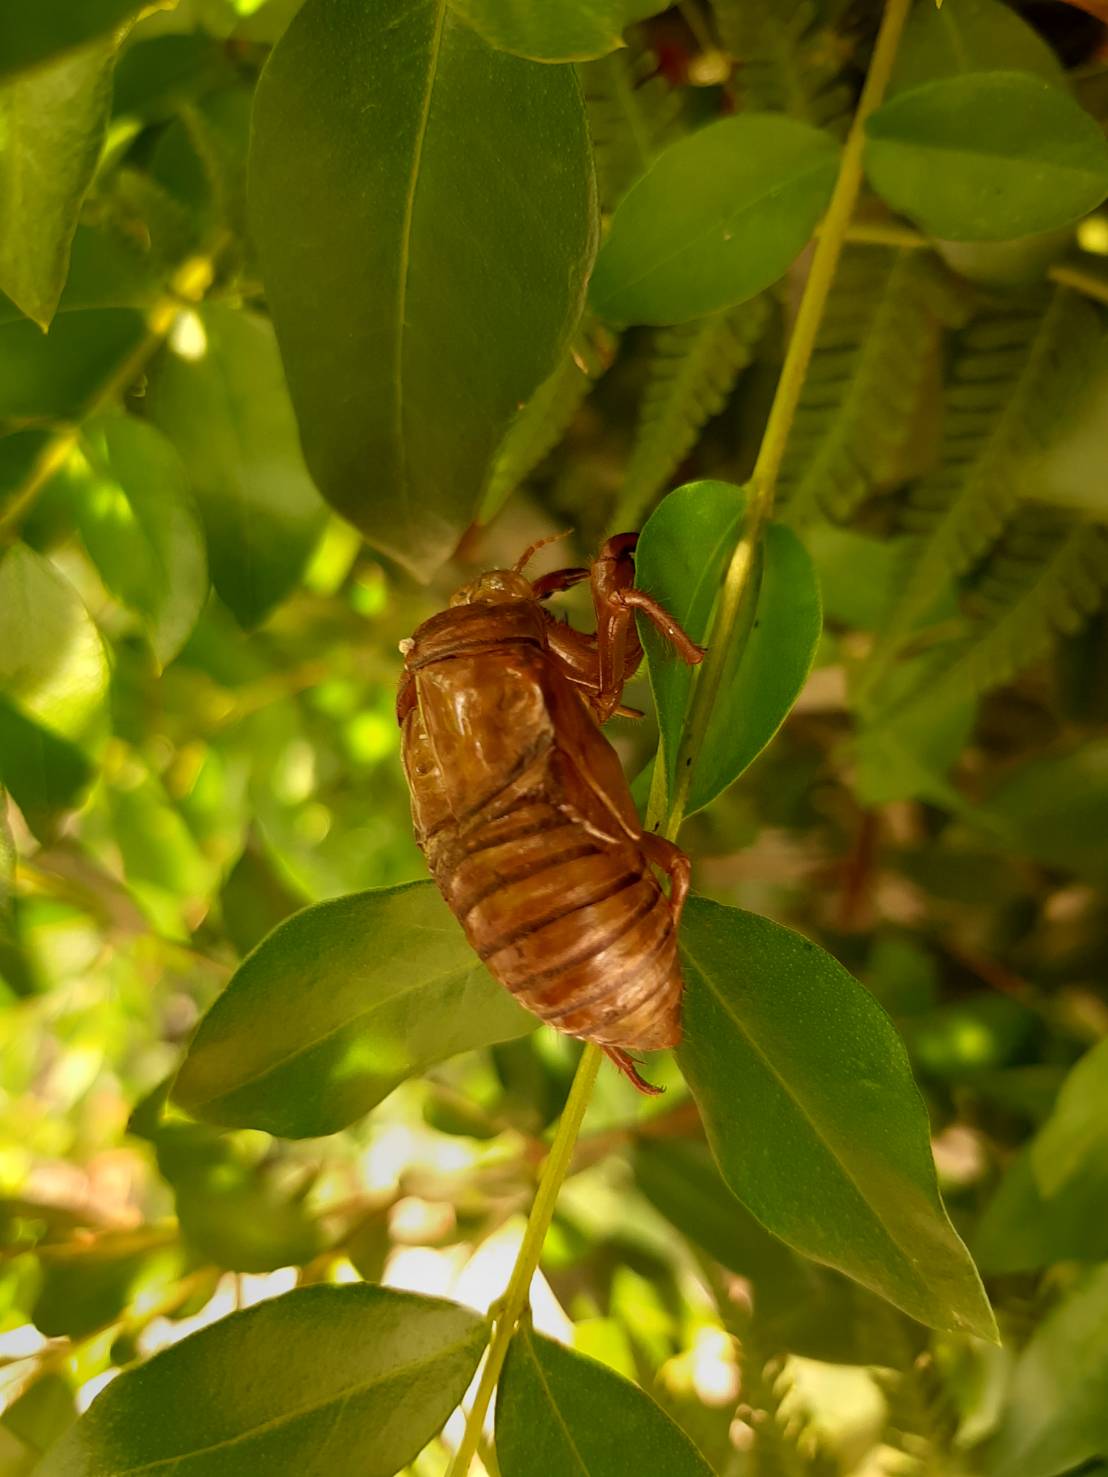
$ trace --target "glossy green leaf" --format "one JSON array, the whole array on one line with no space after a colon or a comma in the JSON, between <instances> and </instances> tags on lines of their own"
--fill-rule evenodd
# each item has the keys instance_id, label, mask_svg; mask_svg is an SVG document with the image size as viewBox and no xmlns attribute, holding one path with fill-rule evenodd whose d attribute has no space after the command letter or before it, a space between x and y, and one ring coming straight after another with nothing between
<instances>
[{"instance_id":1,"label":"glossy green leaf","mask_svg":"<svg viewBox=\"0 0 1108 1477\"><path fill-rule=\"evenodd\" d=\"M1054 1477L1079 1466L1093 1456L1108 1455L1108 1263L1088 1272L1039 1326L1019 1358L1009 1389L989 1470L991 1477Z\"/></svg>"},{"instance_id":2,"label":"glossy green leaf","mask_svg":"<svg viewBox=\"0 0 1108 1477\"><path fill-rule=\"evenodd\" d=\"M839 1273L801 1257L768 1232L726 1187L706 1147L698 1141L642 1139L636 1147L633 1161L637 1185L646 1198L684 1235L720 1263L752 1283L754 1320L759 1348L766 1354L785 1352L834 1363L875 1363L888 1353L889 1316L884 1303Z\"/></svg>"},{"instance_id":3,"label":"glossy green leaf","mask_svg":"<svg viewBox=\"0 0 1108 1477\"><path fill-rule=\"evenodd\" d=\"M954 241L1004 240L1050 230L1077 220L1108 196L1108 147L1097 124L1064 90L1025 72L994 71L955 75L915 87L888 101L866 121L865 168L873 188L891 206L934 235Z\"/></svg>"},{"instance_id":4,"label":"glossy green leaf","mask_svg":"<svg viewBox=\"0 0 1108 1477\"><path fill-rule=\"evenodd\" d=\"M1036 1180L1045 1196L1056 1194L1078 1176L1091 1172L1097 1164L1108 1163L1108 1039L1090 1049L1071 1071L1061 1090L1053 1112L1032 1143L1031 1158Z\"/></svg>"},{"instance_id":5,"label":"glossy green leaf","mask_svg":"<svg viewBox=\"0 0 1108 1477\"><path fill-rule=\"evenodd\" d=\"M35 4L13 3L0 9L0 76L20 71L108 34L132 18L145 5L145 0L36 0Z\"/></svg>"},{"instance_id":6,"label":"glossy green leaf","mask_svg":"<svg viewBox=\"0 0 1108 1477\"><path fill-rule=\"evenodd\" d=\"M389 0L367 7L362 0L308 0L274 51L257 90L251 171L252 214L265 280L310 468L325 497L383 550L423 577L448 556L474 515L496 446L516 410L556 365L579 317L596 235L595 186L580 91L572 68L535 64L492 49L439 0Z\"/></svg>"},{"instance_id":7,"label":"glossy green leaf","mask_svg":"<svg viewBox=\"0 0 1108 1477\"><path fill-rule=\"evenodd\" d=\"M590 302L599 316L615 324L642 323L660 325L683 322L748 299L780 278L808 241L829 200L837 170L837 146L829 134L778 114L746 114L718 121L671 145L656 159L618 204L591 281Z\"/></svg>"},{"instance_id":8,"label":"glossy green leaf","mask_svg":"<svg viewBox=\"0 0 1108 1477\"><path fill-rule=\"evenodd\" d=\"M520 56L548 62L583 60L606 55L622 45L622 31L629 25L666 8L663 0L549 0L539 5L530 0L447 0L453 10L493 46Z\"/></svg>"},{"instance_id":9,"label":"glossy green leaf","mask_svg":"<svg viewBox=\"0 0 1108 1477\"><path fill-rule=\"evenodd\" d=\"M172 444L154 426L131 417L110 416L84 427L85 458L73 477L73 514L81 536L107 588L144 621L156 659L163 666L177 654L196 622L209 591L203 528L190 492L186 472Z\"/></svg>"},{"instance_id":10,"label":"glossy green leaf","mask_svg":"<svg viewBox=\"0 0 1108 1477\"><path fill-rule=\"evenodd\" d=\"M914 6L902 39L888 93L890 97L926 82L966 73L999 70L1030 73L1064 85L1064 71L1056 54L1034 28L1002 0L959 0L959 4L942 7L922 5Z\"/></svg>"},{"instance_id":11,"label":"glossy green leaf","mask_svg":"<svg viewBox=\"0 0 1108 1477\"><path fill-rule=\"evenodd\" d=\"M439 1429L466 1389L486 1342L486 1324L475 1314L447 1302L368 1285L305 1287L220 1320L118 1377L45 1460L39 1477L166 1477L298 1477L314 1468L336 1477L393 1477Z\"/></svg>"},{"instance_id":12,"label":"glossy green leaf","mask_svg":"<svg viewBox=\"0 0 1108 1477\"><path fill-rule=\"evenodd\" d=\"M175 445L187 468L205 525L213 585L242 625L249 627L260 621L296 584L322 530L327 514L301 461L295 424L272 328L266 319L246 311L210 305L194 318L160 362L149 389L150 414Z\"/></svg>"},{"instance_id":13,"label":"glossy green leaf","mask_svg":"<svg viewBox=\"0 0 1108 1477\"><path fill-rule=\"evenodd\" d=\"M706 805L738 777L776 733L807 678L821 631L820 593L811 561L795 533L782 525L772 525L766 530L762 574L753 628L741 658L727 663L713 714L693 772L686 815ZM718 590L741 530L746 494L733 484L706 480L677 489L665 498L644 527L636 555L639 584L658 599L696 641L704 642ZM670 793L676 778L677 752L694 678L647 622L641 620Z\"/></svg>"},{"instance_id":14,"label":"glossy green leaf","mask_svg":"<svg viewBox=\"0 0 1108 1477\"><path fill-rule=\"evenodd\" d=\"M81 204L92 178L106 130L110 107L114 40L108 38L26 74L0 81L0 289L45 330L53 316L66 279L70 250Z\"/></svg>"},{"instance_id":15,"label":"glossy green leaf","mask_svg":"<svg viewBox=\"0 0 1108 1477\"><path fill-rule=\"evenodd\" d=\"M693 898L683 919L684 1039L677 1057L701 1110L712 1150L729 1187L765 1226L793 1248L846 1273L925 1324L996 1338L994 1320L973 1263L946 1216L936 1185L925 1107L912 1078L904 1046L879 1005L835 960L805 938L756 915Z\"/></svg>"},{"instance_id":16,"label":"glossy green leaf","mask_svg":"<svg viewBox=\"0 0 1108 1477\"><path fill-rule=\"evenodd\" d=\"M541 1336L524 1323L513 1336L497 1391L495 1425L496 1455L503 1477L614 1477L621 1477L641 1462L653 1477L710 1477L710 1467L687 1436L640 1387L600 1363Z\"/></svg>"},{"instance_id":17,"label":"glossy green leaf","mask_svg":"<svg viewBox=\"0 0 1108 1477\"><path fill-rule=\"evenodd\" d=\"M448 1056L525 1034L537 1024L487 972L478 961L432 883L422 882L340 898L303 910L279 926L244 962L200 1025L174 1086L174 1099L195 1116L226 1126L259 1128L287 1137L310 1137L334 1132L362 1116L409 1076Z\"/></svg>"}]
</instances>

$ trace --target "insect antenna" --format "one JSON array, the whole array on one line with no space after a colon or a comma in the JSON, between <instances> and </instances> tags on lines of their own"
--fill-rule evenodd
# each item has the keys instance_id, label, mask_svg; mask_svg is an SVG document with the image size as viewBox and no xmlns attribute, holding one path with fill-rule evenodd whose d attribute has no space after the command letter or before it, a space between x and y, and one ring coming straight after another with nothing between
<instances>
[{"instance_id":1,"label":"insect antenna","mask_svg":"<svg viewBox=\"0 0 1108 1477\"><path fill-rule=\"evenodd\" d=\"M567 529L561 532L547 536L534 542L526 548L522 555L512 567L515 572L522 573L526 566L539 550L550 544L561 540L571 535L573 530Z\"/></svg>"}]
</instances>

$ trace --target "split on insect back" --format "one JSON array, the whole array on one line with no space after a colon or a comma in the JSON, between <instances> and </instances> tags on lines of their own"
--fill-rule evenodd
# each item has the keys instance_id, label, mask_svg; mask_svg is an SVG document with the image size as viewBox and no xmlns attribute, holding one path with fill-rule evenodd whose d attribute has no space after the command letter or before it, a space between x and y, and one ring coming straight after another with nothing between
<instances>
[{"instance_id":1,"label":"split on insect back","mask_svg":"<svg viewBox=\"0 0 1108 1477\"><path fill-rule=\"evenodd\" d=\"M525 1007L562 1032L597 1043L642 1092L658 1091L641 1078L630 1053L672 1047L679 1043L682 984L676 932L689 886L689 859L673 842L643 831L618 757L598 725L621 712L621 690L643 659L634 614L641 610L689 665L700 662L703 652L657 602L634 585L634 532L609 538L590 568L565 568L530 581L522 571L540 544L530 547L513 568L489 571L455 592L447 609L428 619L402 646L405 661L397 705L416 836L438 887L488 969ZM542 601L588 578L596 614L596 633L581 633L556 620ZM668 897L654 869L669 878Z\"/></svg>"}]
</instances>

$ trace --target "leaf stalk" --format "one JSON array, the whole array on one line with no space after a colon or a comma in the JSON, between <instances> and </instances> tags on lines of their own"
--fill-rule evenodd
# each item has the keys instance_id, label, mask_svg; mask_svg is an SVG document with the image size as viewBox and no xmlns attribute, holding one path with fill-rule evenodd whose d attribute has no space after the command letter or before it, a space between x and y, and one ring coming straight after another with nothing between
<instances>
[{"instance_id":1,"label":"leaf stalk","mask_svg":"<svg viewBox=\"0 0 1108 1477\"><path fill-rule=\"evenodd\" d=\"M884 97L912 0L887 0L869 71L844 148L839 172L826 215L818 232L808 276L748 490L746 523L727 570L707 640L708 654L695 676L690 705L678 751L677 776L664 828L665 836L674 840L684 817L693 770L705 737L727 662L737 641L744 646L753 622L743 619L757 584L761 538L771 513L781 466L838 262L847 238L863 179L864 124Z\"/></svg>"}]
</instances>

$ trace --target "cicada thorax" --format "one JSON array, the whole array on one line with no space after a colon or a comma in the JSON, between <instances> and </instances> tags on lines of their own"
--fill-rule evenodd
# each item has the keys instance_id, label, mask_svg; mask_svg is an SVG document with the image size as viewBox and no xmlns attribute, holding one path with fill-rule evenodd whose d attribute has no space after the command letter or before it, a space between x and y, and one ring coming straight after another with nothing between
<instances>
[{"instance_id":1,"label":"cicada thorax","mask_svg":"<svg viewBox=\"0 0 1108 1477\"><path fill-rule=\"evenodd\" d=\"M648 1050L675 1045L680 1036L681 981L672 908L644 853L641 831L618 757L546 647L547 622L534 601L491 607L463 606L443 612L416 631L406 664L415 691L403 721L404 762L412 794L416 834L439 888L486 966L527 1008L562 1031L612 1048Z\"/></svg>"}]
</instances>

